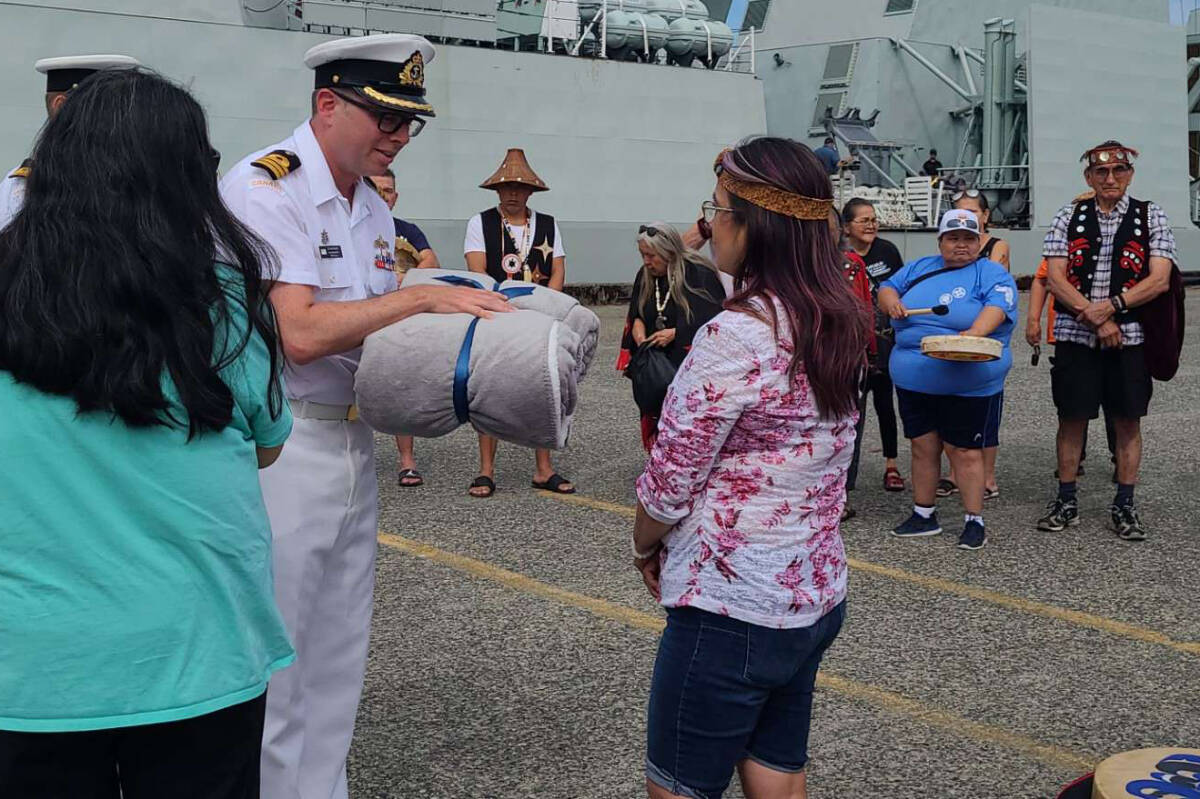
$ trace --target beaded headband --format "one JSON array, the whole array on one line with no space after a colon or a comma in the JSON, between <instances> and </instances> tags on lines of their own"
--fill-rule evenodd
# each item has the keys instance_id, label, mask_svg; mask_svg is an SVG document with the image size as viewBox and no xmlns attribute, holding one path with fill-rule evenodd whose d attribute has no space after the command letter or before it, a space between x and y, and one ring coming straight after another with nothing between
<instances>
[{"instance_id":1,"label":"beaded headband","mask_svg":"<svg viewBox=\"0 0 1200 799\"><path fill-rule=\"evenodd\" d=\"M823 221L827 220L833 206L833 199L816 199L793 193L768 185L740 180L729 173L721 163L724 157L730 150L726 149L719 154L714 164L714 170L718 177L718 183L728 192L733 195L772 212L802 220Z\"/></svg>"},{"instance_id":2,"label":"beaded headband","mask_svg":"<svg viewBox=\"0 0 1200 799\"><path fill-rule=\"evenodd\" d=\"M1111 140L1091 149L1084 153L1080 160L1090 166L1113 163L1131 164L1139 155L1138 151Z\"/></svg>"}]
</instances>

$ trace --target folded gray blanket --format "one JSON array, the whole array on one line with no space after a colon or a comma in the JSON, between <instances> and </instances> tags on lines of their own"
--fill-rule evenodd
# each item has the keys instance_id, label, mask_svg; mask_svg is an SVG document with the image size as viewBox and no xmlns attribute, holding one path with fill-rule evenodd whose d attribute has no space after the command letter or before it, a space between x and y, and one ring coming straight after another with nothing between
<instances>
[{"instance_id":1,"label":"folded gray blanket","mask_svg":"<svg viewBox=\"0 0 1200 799\"><path fill-rule=\"evenodd\" d=\"M467 314L417 314L379 331L366 338L354 385L361 417L374 429L384 433L428 437L443 436L467 421L481 432L526 447L560 449L567 444L577 398L577 383L586 364L578 335L558 319L530 310L520 310L478 320Z\"/></svg>"},{"instance_id":2,"label":"folded gray blanket","mask_svg":"<svg viewBox=\"0 0 1200 799\"><path fill-rule=\"evenodd\" d=\"M533 288L532 293L511 297L510 302L519 309L536 311L562 322L580 337L578 356L581 364L579 378L585 376L598 344L600 325L598 316L565 293L522 281L508 280L498 285L499 289L522 288ZM497 288L494 281L489 275L472 272L438 269L413 269L405 274L402 285L406 287L423 284L464 285L464 281L469 281L482 288L491 290Z\"/></svg>"}]
</instances>

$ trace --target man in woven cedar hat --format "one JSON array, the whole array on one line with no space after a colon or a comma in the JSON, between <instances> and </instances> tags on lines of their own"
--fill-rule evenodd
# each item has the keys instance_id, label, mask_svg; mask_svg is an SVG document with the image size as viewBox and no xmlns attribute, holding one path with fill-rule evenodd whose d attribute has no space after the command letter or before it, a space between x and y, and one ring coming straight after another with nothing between
<instances>
[{"instance_id":1,"label":"man in woven cedar hat","mask_svg":"<svg viewBox=\"0 0 1200 799\"><path fill-rule=\"evenodd\" d=\"M1103 406L1116 432L1117 492L1110 509L1110 527L1124 540L1145 540L1146 534L1132 497L1143 453L1139 419L1146 415L1153 387L1144 349L1145 336L1139 309L1167 290L1177 249L1167 216L1157 204L1128 196L1137 151L1111 139L1089 150L1082 155L1085 179L1096 197L1065 205L1058 213L1045 240L1043 254L1048 264L1048 288L1055 298L1055 363L1051 371L1053 395L1059 418L1057 445L1059 493L1037 524L1038 529L1056 533L1079 523L1076 480L1086 428Z\"/></svg>"},{"instance_id":2,"label":"man in woven cedar hat","mask_svg":"<svg viewBox=\"0 0 1200 799\"><path fill-rule=\"evenodd\" d=\"M488 274L494 281L523 280L561 291L565 280L565 253L558 225L552 216L528 208L530 195L550 189L530 166L523 150L509 149L501 165L479 188L495 190L500 198L497 205L473 216L468 223L464 246L468 270ZM494 468L497 439L480 434L480 475L472 482L469 492L473 497L486 498L495 493ZM554 471L549 450L535 450L534 488L569 494L575 491L572 484Z\"/></svg>"},{"instance_id":3,"label":"man in woven cedar hat","mask_svg":"<svg viewBox=\"0 0 1200 799\"><path fill-rule=\"evenodd\" d=\"M33 66L37 71L46 75L45 107L48 117L53 117L65 102L70 92L85 78L103 69L135 68L141 64L129 55L97 55L69 56L39 59ZM31 171L33 161L26 159L20 166L8 171L0 181L0 228L5 227L23 205L26 181Z\"/></svg>"}]
</instances>

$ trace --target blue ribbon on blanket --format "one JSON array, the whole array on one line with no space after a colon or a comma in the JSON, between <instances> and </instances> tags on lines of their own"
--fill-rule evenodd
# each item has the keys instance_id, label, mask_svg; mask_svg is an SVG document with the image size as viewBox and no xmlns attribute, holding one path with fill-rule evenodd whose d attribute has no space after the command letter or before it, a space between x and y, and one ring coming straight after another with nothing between
<instances>
[{"instance_id":1,"label":"blue ribbon on blanket","mask_svg":"<svg viewBox=\"0 0 1200 799\"><path fill-rule=\"evenodd\" d=\"M468 400L467 393L471 350L476 329L481 317L475 317L470 324L457 357L453 388L453 403L456 417L460 423L466 423L469 418ZM502 288L500 282L496 282L491 290L511 299L534 294L535 286ZM434 279L454 286L485 289L485 285L473 279L450 275L443 275Z\"/></svg>"}]
</instances>

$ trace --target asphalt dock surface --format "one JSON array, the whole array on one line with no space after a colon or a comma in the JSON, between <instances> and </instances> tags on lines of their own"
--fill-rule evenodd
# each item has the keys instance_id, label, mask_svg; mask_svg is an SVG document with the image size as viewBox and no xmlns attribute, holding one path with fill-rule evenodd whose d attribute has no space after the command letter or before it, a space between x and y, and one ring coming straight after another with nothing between
<instances>
[{"instance_id":1,"label":"asphalt dock surface","mask_svg":"<svg viewBox=\"0 0 1200 799\"><path fill-rule=\"evenodd\" d=\"M1113 489L1101 422L1093 423L1086 476L1080 478L1081 525L1061 535L1038 532L1033 525L1054 493L1054 419L1046 347L1036 368L1019 329L1014 338L1015 367L1008 380L998 471L1001 496L985 507L989 544L977 553L955 548L962 508L956 496L940 503L945 535L906 542L885 534L910 511L911 495L882 491L883 463L873 411L869 411L859 488L851 498L860 515L842 526L851 565L847 624L823 663L812 723L809 795L815 799L1047 797L1112 753L1150 746L1200 746L1200 446L1200 293L1192 292L1184 363L1172 383L1156 383L1150 416L1144 421L1145 458L1137 497L1151 538L1144 543L1124 543L1104 527ZM497 465L498 492L486 501L466 495L478 467L476 436L467 426L440 440L417 440L417 460L427 485L413 490L397 487L395 444L379 435L380 535L371 655L350 762L351 796L374 799L553 797L603 799L644 797L645 708L662 615L630 563L633 485L645 462L628 381L613 371L624 308L602 307L602 344L582 392L572 442L554 464L580 491L566 500L530 488L533 454L502 443ZM909 477L907 441L901 440L901 470ZM726 796L742 797L736 778Z\"/></svg>"}]
</instances>

